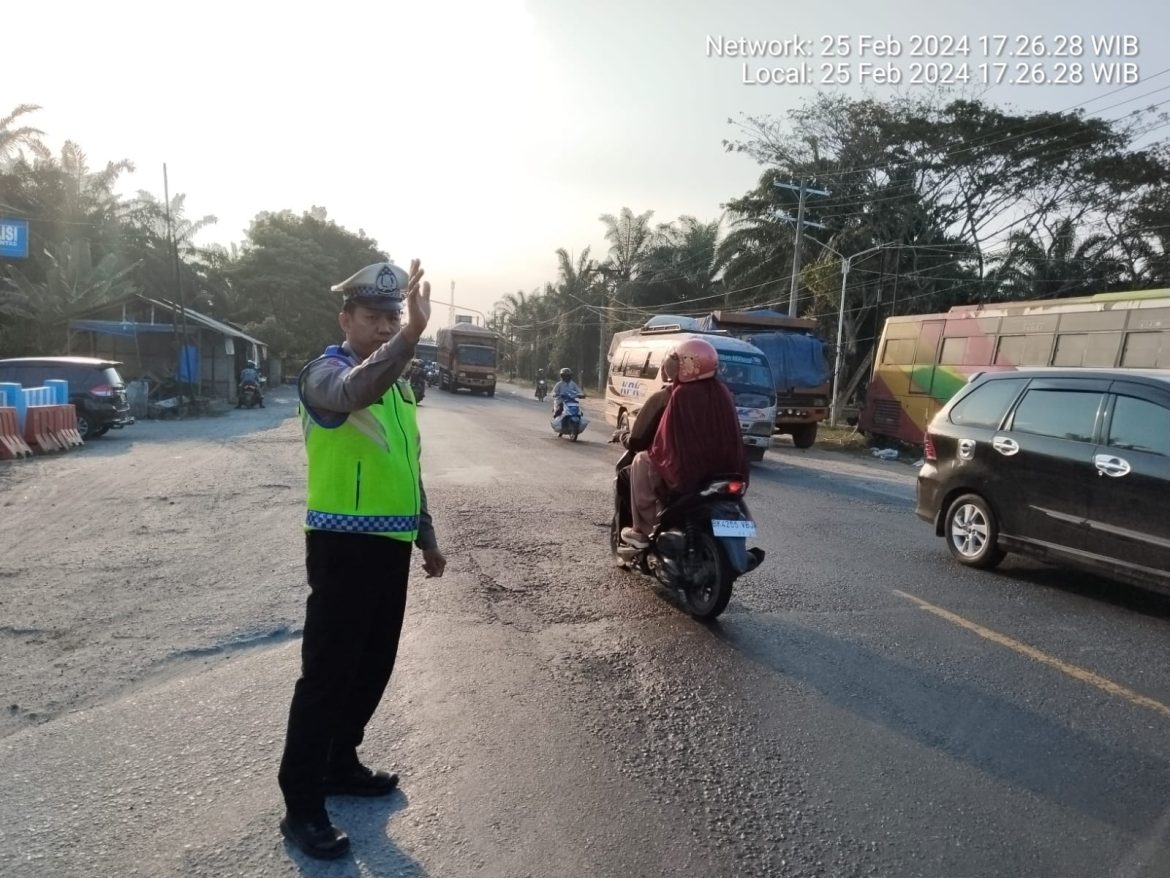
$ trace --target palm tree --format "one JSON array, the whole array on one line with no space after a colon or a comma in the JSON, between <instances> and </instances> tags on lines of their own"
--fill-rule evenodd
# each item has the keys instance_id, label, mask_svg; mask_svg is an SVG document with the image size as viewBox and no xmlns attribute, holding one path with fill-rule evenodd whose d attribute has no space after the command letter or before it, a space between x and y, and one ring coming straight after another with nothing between
<instances>
[{"instance_id":1,"label":"palm tree","mask_svg":"<svg viewBox=\"0 0 1170 878\"><path fill-rule=\"evenodd\" d=\"M643 267L643 262L653 241L653 234L648 224L654 211L648 211L635 216L628 207L623 207L618 217L608 214L600 215L599 220L606 226L605 239L610 243L609 264L623 281L627 282L634 278Z\"/></svg>"},{"instance_id":2,"label":"palm tree","mask_svg":"<svg viewBox=\"0 0 1170 878\"><path fill-rule=\"evenodd\" d=\"M22 116L40 109L39 105L27 104L20 104L10 114L0 120L0 169L6 167L14 156L19 155L19 150L23 147L27 147L38 157L46 157L49 153L39 138L45 132L31 126L13 127L14 123Z\"/></svg>"},{"instance_id":3,"label":"palm tree","mask_svg":"<svg viewBox=\"0 0 1170 878\"><path fill-rule=\"evenodd\" d=\"M677 310L706 310L719 306L714 294L718 286L717 258L721 220L703 223L691 216L683 216L675 223L660 224L645 259L636 304L652 308L669 308L677 303Z\"/></svg>"},{"instance_id":4,"label":"palm tree","mask_svg":"<svg viewBox=\"0 0 1170 878\"><path fill-rule=\"evenodd\" d=\"M1057 298L1086 293L1104 291L1116 285L1124 273L1124 264L1111 252L1113 240L1108 236L1097 234L1078 241L1076 225L1072 218L1064 218L1048 229L1048 241L1022 232L1015 232L1010 236L1005 253L992 259L993 267L989 275L995 295L1002 299Z\"/></svg>"}]
</instances>

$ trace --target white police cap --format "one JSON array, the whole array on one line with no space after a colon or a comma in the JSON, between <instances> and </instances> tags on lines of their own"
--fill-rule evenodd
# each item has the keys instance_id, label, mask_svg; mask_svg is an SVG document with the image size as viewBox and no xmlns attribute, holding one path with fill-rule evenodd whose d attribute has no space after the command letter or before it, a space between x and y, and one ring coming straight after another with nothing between
<instances>
[{"instance_id":1,"label":"white police cap","mask_svg":"<svg viewBox=\"0 0 1170 878\"><path fill-rule=\"evenodd\" d=\"M382 310L402 310L408 282L408 275L402 268L390 262L380 262L363 268L347 279L333 286L331 291L343 293L346 302L353 301L366 307Z\"/></svg>"}]
</instances>

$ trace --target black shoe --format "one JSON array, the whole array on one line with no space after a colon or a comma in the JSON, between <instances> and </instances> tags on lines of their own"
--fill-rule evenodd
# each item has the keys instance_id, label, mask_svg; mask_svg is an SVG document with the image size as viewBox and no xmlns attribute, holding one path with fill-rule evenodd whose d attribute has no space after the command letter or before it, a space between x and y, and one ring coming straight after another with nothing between
<instances>
[{"instance_id":1,"label":"black shoe","mask_svg":"<svg viewBox=\"0 0 1170 878\"><path fill-rule=\"evenodd\" d=\"M350 851L350 843L347 835L332 824L326 812L323 810L318 813L308 816L289 813L280 821L281 832L290 842L307 855L316 859L335 859L343 856Z\"/></svg>"},{"instance_id":2,"label":"black shoe","mask_svg":"<svg viewBox=\"0 0 1170 878\"><path fill-rule=\"evenodd\" d=\"M259 408L265 408L264 404L262 402L260 405L259 403Z\"/></svg>"},{"instance_id":3,"label":"black shoe","mask_svg":"<svg viewBox=\"0 0 1170 878\"><path fill-rule=\"evenodd\" d=\"M398 774L373 770L357 764L347 770L328 773L323 783L324 795L329 796L380 796L390 794L398 787Z\"/></svg>"}]
</instances>

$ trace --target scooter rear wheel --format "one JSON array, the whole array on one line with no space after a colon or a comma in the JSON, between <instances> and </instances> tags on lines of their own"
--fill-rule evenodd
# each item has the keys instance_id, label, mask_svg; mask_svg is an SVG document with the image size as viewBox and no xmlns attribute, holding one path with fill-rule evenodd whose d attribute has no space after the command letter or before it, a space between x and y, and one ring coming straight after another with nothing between
<instances>
[{"instance_id":1,"label":"scooter rear wheel","mask_svg":"<svg viewBox=\"0 0 1170 878\"><path fill-rule=\"evenodd\" d=\"M734 577L725 556L713 535L705 531L699 531L695 536L694 555L688 559L685 570L688 581L684 590L686 605L693 616L705 621L714 619L726 609L731 596Z\"/></svg>"}]
</instances>

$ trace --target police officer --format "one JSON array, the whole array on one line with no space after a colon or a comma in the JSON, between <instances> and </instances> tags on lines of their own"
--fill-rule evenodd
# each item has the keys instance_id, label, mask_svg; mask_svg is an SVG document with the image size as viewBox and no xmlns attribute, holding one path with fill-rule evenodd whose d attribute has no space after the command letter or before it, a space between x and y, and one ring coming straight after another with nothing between
<instances>
[{"instance_id":1,"label":"police officer","mask_svg":"<svg viewBox=\"0 0 1170 878\"><path fill-rule=\"evenodd\" d=\"M285 746L278 777L287 812L280 825L284 835L307 855L325 860L343 856L349 849L348 837L332 823L324 805L328 795L378 796L391 793L397 787L397 775L363 766L355 752L391 678L406 602L412 543L421 549L426 576L443 576L446 561L437 544L420 476L420 445L413 394L403 374L431 315L430 288L417 259L408 272L389 261L368 266L331 289L344 297L339 321L346 338L303 368L298 381L307 458L306 566L309 586L302 649L302 670L291 701ZM404 304L410 320L402 325Z\"/></svg>"}]
</instances>

